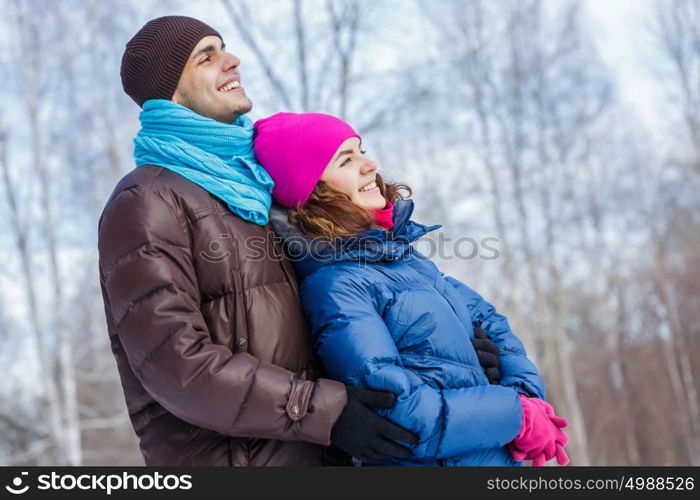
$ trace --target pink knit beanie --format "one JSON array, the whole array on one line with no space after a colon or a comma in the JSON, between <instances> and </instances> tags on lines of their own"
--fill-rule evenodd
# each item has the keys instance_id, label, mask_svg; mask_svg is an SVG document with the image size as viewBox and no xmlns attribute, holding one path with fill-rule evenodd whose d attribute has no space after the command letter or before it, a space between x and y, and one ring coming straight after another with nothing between
<instances>
[{"instance_id":1,"label":"pink knit beanie","mask_svg":"<svg viewBox=\"0 0 700 500\"><path fill-rule=\"evenodd\" d=\"M330 115L317 113L278 113L267 118L254 122L255 138L254 150L258 161L270 175L275 183L272 194L275 201L284 207L292 208L299 204L305 204L315 187L328 164L342 143L350 137L362 138L345 121Z\"/></svg>"}]
</instances>

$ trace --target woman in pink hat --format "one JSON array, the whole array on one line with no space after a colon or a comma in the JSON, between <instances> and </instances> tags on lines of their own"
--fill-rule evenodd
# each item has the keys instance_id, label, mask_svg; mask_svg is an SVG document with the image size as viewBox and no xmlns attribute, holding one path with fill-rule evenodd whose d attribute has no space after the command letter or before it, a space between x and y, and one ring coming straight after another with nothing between
<instances>
[{"instance_id":1,"label":"woman in pink hat","mask_svg":"<svg viewBox=\"0 0 700 500\"><path fill-rule=\"evenodd\" d=\"M441 226L426 226L412 220L413 203L408 185L386 183L377 172L377 164L362 151L361 138L346 122L329 115L280 113L255 123L255 154L274 181L273 197L276 204L269 217L299 278L302 306L310 324L314 349L330 376L344 383L397 394L394 407L376 411L420 437L411 457L387 459L379 453L356 458L362 463L388 465L522 465L522 460L532 460L536 466L554 458L562 465L569 461L564 449L569 439L562 429L568 425L545 400L545 385L535 365L528 359L524 347L511 330L506 318L469 286L440 272L434 263L413 248L414 241ZM500 381L488 371L500 369Z\"/></svg>"}]
</instances>

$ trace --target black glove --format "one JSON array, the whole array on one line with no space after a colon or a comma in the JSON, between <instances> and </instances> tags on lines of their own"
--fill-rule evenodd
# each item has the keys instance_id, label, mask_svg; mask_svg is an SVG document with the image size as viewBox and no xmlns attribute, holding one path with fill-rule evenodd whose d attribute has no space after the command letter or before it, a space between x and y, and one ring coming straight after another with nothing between
<instances>
[{"instance_id":1,"label":"black glove","mask_svg":"<svg viewBox=\"0 0 700 500\"><path fill-rule=\"evenodd\" d=\"M412 444L417 444L419 438L413 433L377 415L370 407L387 409L393 407L395 400L395 396L392 392L371 390L363 388L346 385L347 397L347 403L331 431L331 442L360 461L369 463L386 461L392 458L406 458L412 455L412 450L393 441L397 440Z\"/></svg>"},{"instance_id":2,"label":"black glove","mask_svg":"<svg viewBox=\"0 0 700 500\"><path fill-rule=\"evenodd\" d=\"M475 338L471 339L473 345L478 357L480 365L483 367L490 384L498 384L500 380L500 372L499 351L497 346L488 337L484 330L476 326L474 329L475 334Z\"/></svg>"}]
</instances>

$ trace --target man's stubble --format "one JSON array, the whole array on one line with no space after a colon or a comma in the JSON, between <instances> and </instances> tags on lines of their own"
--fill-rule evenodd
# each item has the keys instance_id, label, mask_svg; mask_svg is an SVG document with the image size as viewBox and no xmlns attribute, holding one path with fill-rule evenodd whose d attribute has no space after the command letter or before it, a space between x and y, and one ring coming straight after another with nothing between
<instances>
[{"instance_id":1,"label":"man's stubble","mask_svg":"<svg viewBox=\"0 0 700 500\"><path fill-rule=\"evenodd\" d=\"M198 105L197 100L192 98L192 97L188 90L180 89L178 103L183 106L202 116L213 119L220 122L230 124L242 115L248 112L252 109L252 101L246 96L245 102L238 104L228 113L226 117L213 114L202 106Z\"/></svg>"}]
</instances>

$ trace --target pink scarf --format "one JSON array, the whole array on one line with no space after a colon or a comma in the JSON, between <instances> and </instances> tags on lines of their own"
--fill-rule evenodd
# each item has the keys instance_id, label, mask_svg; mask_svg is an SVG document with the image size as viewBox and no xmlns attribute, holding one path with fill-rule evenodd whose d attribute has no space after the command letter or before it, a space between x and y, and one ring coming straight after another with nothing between
<instances>
[{"instance_id":1,"label":"pink scarf","mask_svg":"<svg viewBox=\"0 0 700 500\"><path fill-rule=\"evenodd\" d=\"M376 224L386 229L387 231L392 229L393 225L393 205L388 199L385 208L381 209L374 209L373 211L375 214L375 220Z\"/></svg>"}]
</instances>

